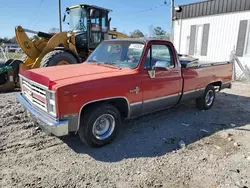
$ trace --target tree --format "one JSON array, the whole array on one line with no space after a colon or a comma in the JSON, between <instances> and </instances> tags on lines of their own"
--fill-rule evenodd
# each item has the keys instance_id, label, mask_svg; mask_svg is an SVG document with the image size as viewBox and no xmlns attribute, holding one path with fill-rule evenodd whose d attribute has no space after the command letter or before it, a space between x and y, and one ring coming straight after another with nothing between
<instances>
[{"instance_id":1,"label":"tree","mask_svg":"<svg viewBox=\"0 0 250 188\"><path fill-rule=\"evenodd\" d=\"M155 26L154 31L155 36L157 39L170 40L170 36L169 33L168 33L160 27L156 27Z\"/></svg>"},{"instance_id":2,"label":"tree","mask_svg":"<svg viewBox=\"0 0 250 188\"><path fill-rule=\"evenodd\" d=\"M11 38L6 37L2 38L0 38L0 45L3 43L16 43L16 37L15 36Z\"/></svg>"},{"instance_id":3,"label":"tree","mask_svg":"<svg viewBox=\"0 0 250 188\"><path fill-rule=\"evenodd\" d=\"M166 31L164 30L160 27L155 27L154 30L155 35L157 36L161 36L166 34Z\"/></svg>"},{"instance_id":4,"label":"tree","mask_svg":"<svg viewBox=\"0 0 250 188\"><path fill-rule=\"evenodd\" d=\"M3 40L4 43L10 43L10 39L8 37L4 37Z\"/></svg>"},{"instance_id":5,"label":"tree","mask_svg":"<svg viewBox=\"0 0 250 188\"><path fill-rule=\"evenodd\" d=\"M15 36L9 39L10 43L16 43L16 37Z\"/></svg>"},{"instance_id":6,"label":"tree","mask_svg":"<svg viewBox=\"0 0 250 188\"><path fill-rule=\"evenodd\" d=\"M151 25L148 27L149 33L149 37L155 37L154 27L155 26Z\"/></svg>"},{"instance_id":7,"label":"tree","mask_svg":"<svg viewBox=\"0 0 250 188\"><path fill-rule=\"evenodd\" d=\"M47 32L51 34L59 33L61 31L57 28L52 28Z\"/></svg>"},{"instance_id":8,"label":"tree","mask_svg":"<svg viewBox=\"0 0 250 188\"><path fill-rule=\"evenodd\" d=\"M141 31L137 29L138 30L134 30L131 34L130 32L130 37L133 38L139 38L144 37L144 35Z\"/></svg>"}]
</instances>

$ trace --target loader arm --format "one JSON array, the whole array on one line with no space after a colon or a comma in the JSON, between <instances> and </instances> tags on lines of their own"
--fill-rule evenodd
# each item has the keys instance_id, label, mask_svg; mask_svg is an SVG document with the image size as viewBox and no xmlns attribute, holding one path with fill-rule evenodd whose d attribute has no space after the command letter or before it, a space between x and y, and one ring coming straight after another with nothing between
<instances>
[{"instance_id":1,"label":"loader arm","mask_svg":"<svg viewBox=\"0 0 250 188\"><path fill-rule=\"evenodd\" d=\"M53 35L41 32L38 32L22 28L21 26L17 26L15 29L16 36L16 40L18 44L23 51L27 56L27 57L24 62L20 66L25 69L39 68L43 57L48 53L53 50L57 47L64 47L69 49L77 53L77 51L75 45L75 34L71 32L69 36L67 36L68 32L62 32L54 34ZM26 33L26 31L35 34L36 34L40 37L37 39L31 40Z\"/></svg>"},{"instance_id":2,"label":"loader arm","mask_svg":"<svg viewBox=\"0 0 250 188\"><path fill-rule=\"evenodd\" d=\"M62 47L70 49L76 53L77 55L77 53L74 42L75 42L74 37L75 39L75 35L72 33L70 37L67 36L68 32L59 32L61 33L56 33L46 44L42 50L38 57L34 63L31 68L39 68L43 57L48 53L52 51L57 47Z\"/></svg>"},{"instance_id":3,"label":"loader arm","mask_svg":"<svg viewBox=\"0 0 250 188\"><path fill-rule=\"evenodd\" d=\"M41 51L46 44L47 42L47 40L43 39L38 40L34 40L32 41L28 36L25 31L21 26L17 26L15 29L16 40L18 44L23 51L31 60L35 61L38 56L40 55Z\"/></svg>"}]
</instances>

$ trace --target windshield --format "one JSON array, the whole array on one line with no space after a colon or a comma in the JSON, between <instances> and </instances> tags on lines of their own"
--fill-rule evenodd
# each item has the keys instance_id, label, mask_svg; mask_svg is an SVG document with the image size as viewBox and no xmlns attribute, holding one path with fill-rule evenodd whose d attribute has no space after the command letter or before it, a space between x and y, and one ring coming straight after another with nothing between
<instances>
[{"instance_id":1,"label":"windshield","mask_svg":"<svg viewBox=\"0 0 250 188\"><path fill-rule=\"evenodd\" d=\"M143 43L130 41L105 41L99 45L89 57L86 62L92 62L100 64L107 64L119 67L120 68L129 68L133 69L137 67L141 58L142 53L145 45Z\"/></svg>"},{"instance_id":2,"label":"windshield","mask_svg":"<svg viewBox=\"0 0 250 188\"><path fill-rule=\"evenodd\" d=\"M85 31L88 29L86 28L87 22L86 9L80 8L74 8L69 10L71 11L69 12L70 16L70 30L75 31Z\"/></svg>"}]
</instances>

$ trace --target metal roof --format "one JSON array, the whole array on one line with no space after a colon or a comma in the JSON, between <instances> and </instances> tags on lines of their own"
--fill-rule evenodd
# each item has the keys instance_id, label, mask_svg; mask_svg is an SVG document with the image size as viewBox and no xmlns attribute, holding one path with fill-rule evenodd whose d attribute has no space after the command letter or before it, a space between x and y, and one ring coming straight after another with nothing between
<instances>
[{"instance_id":1,"label":"metal roof","mask_svg":"<svg viewBox=\"0 0 250 188\"><path fill-rule=\"evenodd\" d=\"M210 15L228 13L234 12L245 11L250 10L250 0L208 0L200 2L183 5L176 6L176 7L180 7L181 11L179 12L175 10L174 16L173 19L181 19L197 17Z\"/></svg>"}]
</instances>

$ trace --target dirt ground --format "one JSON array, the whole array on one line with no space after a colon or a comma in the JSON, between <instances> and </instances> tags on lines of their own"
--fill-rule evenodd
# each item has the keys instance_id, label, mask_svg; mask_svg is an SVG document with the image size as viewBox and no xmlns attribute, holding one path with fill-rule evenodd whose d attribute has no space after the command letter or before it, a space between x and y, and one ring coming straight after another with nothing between
<instances>
[{"instance_id":1,"label":"dirt ground","mask_svg":"<svg viewBox=\"0 0 250 188\"><path fill-rule=\"evenodd\" d=\"M111 145L98 149L89 148L81 143L75 135L61 138L46 135L41 131L25 116L24 112L15 99L15 93L0 94L0 186L5 188L12 187L116 187L120 188L133 187L165 187L176 188L180 187L189 188L201 187L208 188L232 188L250 188L250 85L242 83L233 83L233 89L218 93L214 107L208 111L198 111L193 101L173 108L125 122L119 136ZM179 143L182 139L187 146L181 149Z\"/></svg>"}]
</instances>

